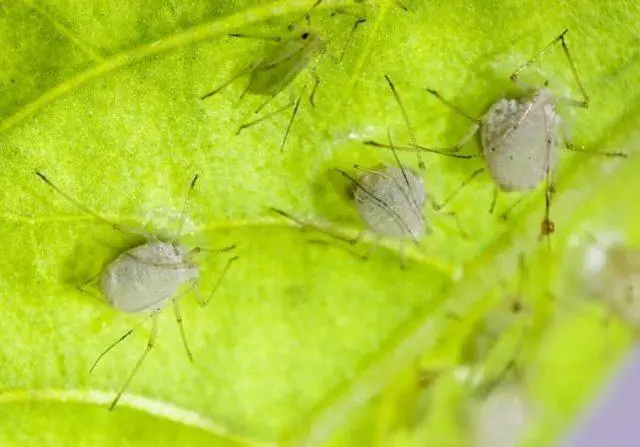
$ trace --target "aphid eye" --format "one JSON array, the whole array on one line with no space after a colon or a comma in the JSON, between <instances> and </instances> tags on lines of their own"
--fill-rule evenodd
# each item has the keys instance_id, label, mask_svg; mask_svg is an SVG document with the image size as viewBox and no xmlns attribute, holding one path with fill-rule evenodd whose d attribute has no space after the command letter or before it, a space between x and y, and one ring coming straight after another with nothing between
<instances>
[{"instance_id":1,"label":"aphid eye","mask_svg":"<svg viewBox=\"0 0 640 447\"><path fill-rule=\"evenodd\" d=\"M301 36L302 39L305 40L309 37L309 32L304 32Z\"/></svg>"}]
</instances>

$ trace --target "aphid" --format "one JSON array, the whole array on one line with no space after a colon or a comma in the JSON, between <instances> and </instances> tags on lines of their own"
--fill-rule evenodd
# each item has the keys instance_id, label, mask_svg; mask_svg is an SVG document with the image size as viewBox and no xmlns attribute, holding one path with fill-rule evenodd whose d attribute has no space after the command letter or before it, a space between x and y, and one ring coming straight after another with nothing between
<instances>
[{"instance_id":1,"label":"aphid","mask_svg":"<svg viewBox=\"0 0 640 447\"><path fill-rule=\"evenodd\" d=\"M471 417L472 446L477 447L515 447L523 438L536 416L536 411L527 392L521 384L514 382L505 382L492 389L489 393L474 404Z\"/></svg>"},{"instance_id":2,"label":"aphid","mask_svg":"<svg viewBox=\"0 0 640 447\"><path fill-rule=\"evenodd\" d=\"M401 150L438 153L449 156L459 156L458 152L480 131L480 142L487 169L494 180L495 186L490 210L494 209L498 191L529 191L536 187L544 180L546 184L545 205L545 215L541 227L541 235L550 235L554 230L554 225L550 218L550 207L555 188L553 174L557 166L557 152L558 140L562 137L568 150L612 157L626 157L626 154L619 152L598 152L574 147L566 135L562 135L562 120L556 110L559 100L546 85L520 98L502 98L497 101L479 118L474 118L442 97L437 91L428 88L427 91L453 110L473 122L472 126L459 142L451 148L441 149L433 149L418 145L412 133L411 146L397 148ZM534 57L516 69L510 76L511 81L518 83L518 76L555 45L560 43L582 96L582 100L570 99L561 101L577 107L588 108L589 100L565 41L566 29ZM504 218L519 201L502 214ZM403 109L407 125L411 128L406 114ZM465 155L464 158L471 158L477 155ZM368 144L384 146L374 142Z\"/></svg>"},{"instance_id":3,"label":"aphid","mask_svg":"<svg viewBox=\"0 0 640 447\"><path fill-rule=\"evenodd\" d=\"M241 100L247 94L269 97L253 112L258 113L294 81L301 72L306 69L314 80L309 97L310 104L315 108L315 96L320 82L320 78L316 71L317 62L327 50L326 42L318 33L309 27L310 15L312 11L318 7L322 0L317 0L310 9L303 17L307 22L307 26L302 29L296 29L294 22L288 26L289 33L285 36L265 36L233 33L231 37L260 39L277 43L264 57L246 67L214 90L202 96L203 100L216 94L242 76L249 75L249 83L241 95ZM281 144L281 151L283 150L292 125L299 108L306 86L305 84L296 101L292 96L288 104L272 112L239 126L236 134L292 107L294 108ZM365 19L359 18L354 24L347 42L350 42L351 38L360 24L364 23Z\"/></svg>"},{"instance_id":4,"label":"aphid","mask_svg":"<svg viewBox=\"0 0 640 447\"><path fill-rule=\"evenodd\" d=\"M609 247L594 246L590 248L585 259L584 274L588 284L589 293L600 298L609 306L610 310L624 321L636 328L640 328L640 250L616 244Z\"/></svg>"},{"instance_id":5,"label":"aphid","mask_svg":"<svg viewBox=\"0 0 640 447\"><path fill-rule=\"evenodd\" d=\"M147 242L135 246L123 252L107 265L97 277L93 278L83 285L91 283L99 278L99 287L107 302L114 309L131 314L148 313L152 321L151 331L146 348L122 386L110 406L110 411L114 408L154 345L157 331L157 316L167 305L172 304L176 320L184 347L189 359L192 360L192 355L188 346L184 330L178 301L185 286L195 287L200 277L200 270L194 256L203 251L212 251L197 247L189 249L179 242L184 221L189 195L195 186L198 176L192 179L184 205L178 229L171 241L162 241L154 237L149 237ZM40 172L35 172L40 179L74 205L122 234L131 236L132 232L115 223L110 222L63 191ZM239 258L235 256L229 259L212 292L205 300L200 300L200 304L203 308L210 300L233 262ZM133 328L108 347L96 360L89 371L94 369L102 357L118 344L134 332ZM232 250L234 245L215 251L222 252Z\"/></svg>"},{"instance_id":6,"label":"aphid","mask_svg":"<svg viewBox=\"0 0 640 447\"><path fill-rule=\"evenodd\" d=\"M377 237L369 252L362 258L370 257L381 237L387 237L410 240L420 248L420 239L430 232L423 213L425 201L429 202L435 210L439 210L454 197L462 187L457 190L442 204L437 203L429 194L425 193L422 177L419 173L403 166L396 152L392 150L395 160L395 165L384 164L374 168L365 168L354 164L359 173L355 176L339 169L335 169L349 182L356 210L367 226L369 232ZM280 210L274 210L278 213L295 221L302 226L309 226L333 237L354 244L366 233L361 231L355 239L345 239L314 225L299 220ZM454 213L446 213L456 219L460 232L464 233ZM401 266L405 266L404 249L400 257ZM388 147L394 148L390 133Z\"/></svg>"}]
</instances>

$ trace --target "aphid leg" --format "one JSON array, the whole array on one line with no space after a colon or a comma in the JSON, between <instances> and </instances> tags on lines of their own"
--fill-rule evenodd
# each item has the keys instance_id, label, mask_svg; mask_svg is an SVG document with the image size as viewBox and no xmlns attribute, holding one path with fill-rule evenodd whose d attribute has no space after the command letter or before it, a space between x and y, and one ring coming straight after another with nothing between
<instances>
[{"instance_id":1,"label":"aphid leg","mask_svg":"<svg viewBox=\"0 0 640 447\"><path fill-rule=\"evenodd\" d=\"M570 151L592 155L595 155L607 157L614 157L627 158L628 154L624 152L620 151L614 151L610 152L606 151L600 151L587 149L583 147L578 148L574 146L572 142L568 138L564 137L565 148Z\"/></svg>"},{"instance_id":2,"label":"aphid leg","mask_svg":"<svg viewBox=\"0 0 640 447\"><path fill-rule=\"evenodd\" d=\"M489 210L489 213L493 215L495 208L496 205L499 192L499 187L495 184L494 183L493 188L491 203Z\"/></svg>"},{"instance_id":3,"label":"aphid leg","mask_svg":"<svg viewBox=\"0 0 640 447\"><path fill-rule=\"evenodd\" d=\"M444 211L443 214L453 219L456 225L456 227L461 236L461 237L466 238L465 239L470 237L469 233L465 230L460 220L458 215L455 212L451 211Z\"/></svg>"},{"instance_id":4,"label":"aphid leg","mask_svg":"<svg viewBox=\"0 0 640 447\"><path fill-rule=\"evenodd\" d=\"M484 168L479 168L474 171L461 183L459 187L455 190L442 202L438 204L432 202L435 210L439 210L445 207L470 183L480 174L486 169Z\"/></svg>"},{"instance_id":5,"label":"aphid leg","mask_svg":"<svg viewBox=\"0 0 640 447\"><path fill-rule=\"evenodd\" d=\"M556 44L560 43L571 70L573 76L579 88L583 98L582 100L570 99L565 100L575 107L588 108L589 104L589 98L582 82L579 76L574 62L571 56L565 39L568 29L565 29L563 32L541 50L532 58L516 69L510 76L510 80L518 84L518 78L520 74L553 48Z\"/></svg>"},{"instance_id":6,"label":"aphid leg","mask_svg":"<svg viewBox=\"0 0 640 447\"><path fill-rule=\"evenodd\" d=\"M187 257L190 257L194 255L202 252L211 253L223 253L231 251L235 249L237 245L234 244L227 246L217 249L213 249L201 247L195 247L188 252Z\"/></svg>"},{"instance_id":7,"label":"aphid leg","mask_svg":"<svg viewBox=\"0 0 640 447\"><path fill-rule=\"evenodd\" d=\"M148 318L153 317L156 313L152 313L141 321L131 329L124 334L117 340L104 350L96 359L92 365L89 370L90 375L102 358L112 349L129 336L136 330L146 322Z\"/></svg>"},{"instance_id":8,"label":"aphid leg","mask_svg":"<svg viewBox=\"0 0 640 447\"><path fill-rule=\"evenodd\" d=\"M293 31L295 28L296 24L302 20L306 20L304 21L308 24L310 24L310 20L311 14L320 4L323 0L316 0L310 8L309 10L308 10L300 17L291 22L287 27L288 31Z\"/></svg>"},{"instance_id":9,"label":"aphid leg","mask_svg":"<svg viewBox=\"0 0 640 447\"><path fill-rule=\"evenodd\" d=\"M198 174L195 174L191 181L185 197L180 218L178 227L175 235L173 240L176 241L180 238L184 225L186 216L186 212L189 200L192 193L194 189L199 176Z\"/></svg>"},{"instance_id":10,"label":"aphid leg","mask_svg":"<svg viewBox=\"0 0 640 447\"><path fill-rule=\"evenodd\" d=\"M236 80L245 75L251 72L253 65L249 65L249 66L245 68L230 78L221 85L213 90L201 96L200 99L203 100L215 95L221 91Z\"/></svg>"},{"instance_id":11,"label":"aphid leg","mask_svg":"<svg viewBox=\"0 0 640 447\"><path fill-rule=\"evenodd\" d=\"M403 245L400 246L399 254L398 259L399 257L399 263L400 267L403 271L407 269L407 246L403 244Z\"/></svg>"},{"instance_id":12,"label":"aphid leg","mask_svg":"<svg viewBox=\"0 0 640 447\"><path fill-rule=\"evenodd\" d=\"M338 63L342 63L344 59L348 49L352 41L359 26L366 22L368 19L360 17L356 19L346 40L342 51L338 59Z\"/></svg>"},{"instance_id":13,"label":"aphid leg","mask_svg":"<svg viewBox=\"0 0 640 447\"><path fill-rule=\"evenodd\" d=\"M371 241L370 245L363 257L364 260L366 261L370 259L376 251L379 245L380 241L380 237L376 234L375 237L373 241Z\"/></svg>"},{"instance_id":14,"label":"aphid leg","mask_svg":"<svg viewBox=\"0 0 640 447\"><path fill-rule=\"evenodd\" d=\"M137 362L130 374L127 378L123 385L118 392L115 398L111 404L109 408L110 411L114 409L121 397L124 392L129 385L135 375L150 351L154 345L157 333L158 321L159 312L154 312L152 315L152 326L150 335L148 340L147 345L142 355Z\"/></svg>"},{"instance_id":15,"label":"aphid leg","mask_svg":"<svg viewBox=\"0 0 640 447\"><path fill-rule=\"evenodd\" d=\"M514 201L504 212L499 215L499 218L504 221L508 220L510 213L529 195L526 193L523 194L521 194L519 198Z\"/></svg>"},{"instance_id":16,"label":"aphid leg","mask_svg":"<svg viewBox=\"0 0 640 447\"><path fill-rule=\"evenodd\" d=\"M309 96L309 102L311 106L315 108L315 96L320 82L320 78L317 73L315 69L316 68L310 68L309 72L313 79L313 86L311 92Z\"/></svg>"},{"instance_id":17,"label":"aphid leg","mask_svg":"<svg viewBox=\"0 0 640 447\"><path fill-rule=\"evenodd\" d=\"M236 132L236 136L240 134L244 129L248 128L260 123L289 109L295 104L295 101L292 97L289 102L284 106L276 110L258 118L252 121L250 121L239 126ZM260 109L263 107L261 105Z\"/></svg>"},{"instance_id":18,"label":"aphid leg","mask_svg":"<svg viewBox=\"0 0 640 447\"><path fill-rule=\"evenodd\" d=\"M548 249L551 250L551 245L550 236L555 230L555 225L550 216L550 210L553 197L555 194L555 181L554 174L551 168L550 161L550 155L551 147L554 143L554 138L550 135L548 130L548 134L546 138L545 159L545 168L546 172L545 179L545 214L541 226L540 237L546 237ZM550 129L547 125L545 118L545 128Z\"/></svg>"},{"instance_id":19,"label":"aphid leg","mask_svg":"<svg viewBox=\"0 0 640 447\"><path fill-rule=\"evenodd\" d=\"M83 295L87 295L99 302L105 301L99 296L87 289L87 286L91 285L97 282L100 277L100 274L97 274L78 285L76 285L76 289Z\"/></svg>"},{"instance_id":20,"label":"aphid leg","mask_svg":"<svg viewBox=\"0 0 640 447\"><path fill-rule=\"evenodd\" d=\"M116 223L110 221L84 205L76 199L63 191L53 183L43 174L37 171L33 172L52 189L61 195L69 202L79 209L83 211L117 231L128 236L133 234L137 234Z\"/></svg>"},{"instance_id":21,"label":"aphid leg","mask_svg":"<svg viewBox=\"0 0 640 447\"><path fill-rule=\"evenodd\" d=\"M178 325L181 337L185 351L190 362L193 362L193 356L189 347L184 329L182 316L177 298L172 299L175 318Z\"/></svg>"},{"instance_id":22,"label":"aphid leg","mask_svg":"<svg viewBox=\"0 0 640 447\"><path fill-rule=\"evenodd\" d=\"M352 244L354 239L352 238L347 238L338 234L336 234L327 229L308 221L303 220L296 217L282 210L278 209L274 207L268 207L269 210L276 213L285 218L297 224L300 228L304 230L308 228L335 239Z\"/></svg>"},{"instance_id":23,"label":"aphid leg","mask_svg":"<svg viewBox=\"0 0 640 447\"><path fill-rule=\"evenodd\" d=\"M355 257L360 260L365 261L367 260L366 256L349 247L343 245L333 244L326 240L318 239L309 239L307 242L311 244L329 246L329 245L337 247Z\"/></svg>"},{"instance_id":24,"label":"aphid leg","mask_svg":"<svg viewBox=\"0 0 640 447\"><path fill-rule=\"evenodd\" d=\"M302 89L293 109L292 115L286 129L285 134L281 143L280 152L283 152L289 134L293 123L299 109L300 103L303 95L306 88L306 84ZM317 82L314 86L317 87Z\"/></svg>"},{"instance_id":25,"label":"aphid leg","mask_svg":"<svg viewBox=\"0 0 640 447\"><path fill-rule=\"evenodd\" d=\"M271 41L277 43L282 42L282 37L280 36L261 35L255 34L233 33L228 34L229 37L242 38L253 39L258 40Z\"/></svg>"},{"instance_id":26,"label":"aphid leg","mask_svg":"<svg viewBox=\"0 0 640 447\"><path fill-rule=\"evenodd\" d=\"M229 259L228 259L226 264L222 272L218 278L212 290L207 298L203 300L199 300L199 305L203 308L207 306L212 299L222 283L226 275L234 262L240 258L237 256L235 256Z\"/></svg>"}]
</instances>

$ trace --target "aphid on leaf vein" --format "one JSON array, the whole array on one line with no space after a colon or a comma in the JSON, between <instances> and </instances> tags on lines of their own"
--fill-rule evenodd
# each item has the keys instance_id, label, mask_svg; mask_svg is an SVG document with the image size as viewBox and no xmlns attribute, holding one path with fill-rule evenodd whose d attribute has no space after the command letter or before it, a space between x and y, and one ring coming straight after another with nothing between
<instances>
[{"instance_id":1,"label":"aphid on leaf vein","mask_svg":"<svg viewBox=\"0 0 640 447\"><path fill-rule=\"evenodd\" d=\"M206 99L218 93L240 77L249 75L249 83L241 95L241 99L247 94L269 97L253 112L258 113L295 80L300 73L306 69L314 80L309 99L310 104L315 108L315 97L320 80L316 70L317 61L327 50L326 42L318 33L309 27L309 23L302 29L296 29L295 22L288 26L289 33L285 36L265 36L234 33L230 37L248 38L271 41L277 43L264 57L252 63L212 91L202 96L201 99ZM293 107L293 111L281 144L281 151L283 150L306 88L305 84L296 100L292 96L288 104L272 112L239 126L237 134L244 130ZM349 42L360 24L364 23L365 19L359 17L354 24L347 42ZM317 0L310 9L303 17L308 23L312 11L320 4L322 0ZM341 55L341 61L347 46Z\"/></svg>"},{"instance_id":2,"label":"aphid on leaf vein","mask_svg":"<svg viewBox=\"0 0 640 447\"><path fill-rule=\"evenodd\" d=\"M157 331L157 319L160 312L171 302L184 347L190 361L192 356L187 343L178 301L185 285L195 287L200 278L200 268L193 256L204 251L226 252L236 247L231 246L218 250L208 250L198 247L189 249L179 242L184 221L189 195L195 186L198 176L196 175L191 182L182 212L179 227L171 241L162 241L154 237L148 237L148 241L124 251L106 266L98 276L91 279L85 285L92 283L99 278L99 287L109 305L119 311L135 314L147 312L152 321L151 331L146 348L109 407L110 411L114 408L154 345ZM110 222L63 191L53 183L42 173L36 172L38 177L72 204L126 236L134 233L117 224ZM200 304L203 308L210 300L233 262L239 258L235 256L228 260L224 269L212 291L206 299L200 299ZM135 328L126 333L104 351L96 360L89 371L93 371L100 359L114 347L134 332Z\"/></svg>"},{"instance_id":3,"label":"aphid on leaf vein","mask_svg":"<svg viewBox=\"0 0 640 447\"><path fill-rule=\"evenodd\" d=\"M382 165L375 168L365 168L358 165L353 166L360 172L354 176L340 169L336 169L350 184L356 210L367 226L369 232L374 234L376 238L369 252L362 257L367 260L376 248L380 238L385 237L410 240L420 248L420 240L430 231L423 214L424 203L427 199L435 210L439 210L444 206L462 189L463 185L442 204L438 204L429 194L425 193L422 177L419 173L403 166L396 152L392 151L395 158L396 165ZM360 232L355 239L344 239L326 231L321 232L354 245L367 231ZM293 218L297 223L319 229L318 227ZM405 254L403 249L400 258L401 266L405 266ZM464 233L454 213L446 213L455 218L460 232ZM288 213L276 210L280 214L292 219ZM394 148L390 133L388 147Z\"/></svg>"},{"instance_id":4,"label":"aphid on leaf vein","mask_svg":"<svg viewBox=\"0 0 640 447\"><path fill-rule=\"evenodd\" d=\"M563 131L561 118L555 109L561 101L575 107L588 108L589 100L565 41L566 30L535 56L515 70L509 78L518 84L518 76L555 45L560 44L583 98L580 100L556 97L546 85L532 91L522 98L502 98L497 101L479 118L474 118L442 97L437 91L428 88L427 91L453 110L473 122L472 126L459 142L452 147L443 149L428 148L417 144L411 132L411 146L396 149L419 152L431 152L454 157L471 158L477 155L459 155L460 150L480 131L482 154L485 160L487 168L495 183L491 212L494 208L498 191L528 191L538 186L542 181L546 181L545 214L541 227L541 236L548 235L554 231L554 225L550 218L550 207L555 188L553 174L556 168L558 139L562 137L568 150L612 157L627 157L623 152L599 152L575 147ZM504 219L520 200L503 213ZM403 108L403 113L410 129L407 116ZM367 142L372 145L385 146L374 142Z\"/></svg>"}]
</instances>

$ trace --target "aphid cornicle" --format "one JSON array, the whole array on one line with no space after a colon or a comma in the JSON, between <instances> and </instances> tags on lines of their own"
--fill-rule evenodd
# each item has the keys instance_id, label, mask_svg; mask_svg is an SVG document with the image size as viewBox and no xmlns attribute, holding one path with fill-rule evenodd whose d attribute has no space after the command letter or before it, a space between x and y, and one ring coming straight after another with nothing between
<instances>
[{"instance_id":1,"label":"aphid cornicle","mask_svg":"<svg viewBox=\"0 0 640 447\"><path fill-rule=\"evenodd\" d=\"M99 288L109 305L119 311L132 314L147 313L153 322L146 348L110 405L110 410L114 408L155 343L157 328L157 319L160 312L171 303L184 347L190 361L192 356L187 343L178 301L181 292L185 285L195 286L200 278L200 268L193 256L205 250L198 247L189 249L179 242L184 221L184 214L188 200L188 194L184 204L178 230L171 241L163 241L151 236L148 241L126 250L106 265L100 274L88 283L99 279ZM59 188L40 172L36 172L38 177L72 204L121 233L129 235L133 234L116 223L112 223L93 211ZM203 307L209 302L232 263L238 258L234 256L228 260L222 273L208 298L199 302ZM123 340L133 333L134 329L131 329L102 353L96 360L89 371L94 369L102 357ZM196 175L190 183L189 194L194 189L198 176ZM234 245L216 251L220 252L232 250Z\"/></svg>"},{"instance_id":2,"label":"aphid cornicle","mask_svg":"<svg viewBox=\"0 0 640 447\"><path fill-rule=\"evenodd\" d=\"M550 218L550 209L552 197L555 191L553 174L557 166L558 144L561 137L569 150L607 156L626 157L626 154L619 152L598 152L574 147L566 135L562 135L562 120L556 109L559 99L546 85L518 98L502 98L493 103L480 118L474 118L442 97L435 89L425 89L431 94L459 114L473 122L472 126L459 142L452 147L444 149L433 149L418 145L413 137L409 147L398 147L399 150L422 152L431 152L449 156L460 156L459 151L480 131L482 153L486 166L495 183L494 194L491 206L493 212L498 190L506 192L513 191L525 192L534 189L542 182L546 181L545 216L542 222L541 235L548 235L554 231L554 225ZM514 82L518 82L518 76L555 45L560 44L583 99L563 101L577 107L587 108L589 104L589 100L565 41L566 29L534 57L515 70L509 78ZM472 158L476 155L464 155L463 158ZM502 215L506 217L513 206ZM368 144L384 146L374 142Z\"/></svg>"}]
</instances>

